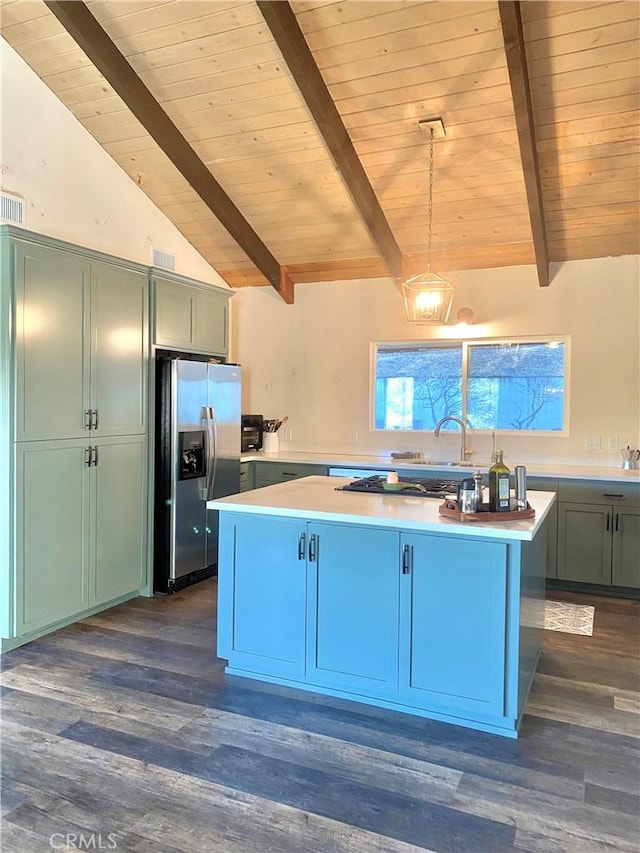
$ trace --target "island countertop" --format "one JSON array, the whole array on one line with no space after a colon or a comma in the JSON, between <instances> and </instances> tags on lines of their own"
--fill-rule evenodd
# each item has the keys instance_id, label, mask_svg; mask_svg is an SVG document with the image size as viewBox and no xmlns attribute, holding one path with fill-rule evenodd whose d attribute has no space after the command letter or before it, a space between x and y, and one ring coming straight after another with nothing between
<instances>
[{"instance_id":1,"label":"island countertop","mask_svg":"<svg viewBox=\"0 0 640 853\"><path fill-rule=\"evenodd\" d=\"M351 482L351 478L327 477L315 475L233 495L207 502L208 508L225 512L291 517L309 520L335 522L427 532L445 533L450 535L509 540L532 541L555 500L555 493L549 492L528 491L527 498L535 513L532 519L498 522L461 522L438 515L442 499L400 495L393 492L389 495L342 491L338 487Z\"/></svg>"}]
</instances>

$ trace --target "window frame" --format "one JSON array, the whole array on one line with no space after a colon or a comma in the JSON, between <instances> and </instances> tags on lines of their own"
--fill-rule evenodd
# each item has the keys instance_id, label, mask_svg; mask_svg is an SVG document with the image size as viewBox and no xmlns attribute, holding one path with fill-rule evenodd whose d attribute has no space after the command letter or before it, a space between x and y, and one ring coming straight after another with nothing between
<instances>
[{"instance_id":1,"label":"window frame","mask_svg":"<svg viewBox=\"0 0 640 853\"><path fill-rule=\"evenodd\" d=\"M446 338L394 341L372 341L370 347L369 420L369 431L378 434L408 434L422 435L433 432L432 428L424 429L398 429L378 428L375 424L376 396L376 372L377 354L380 348L387 348L412 350L426 348L450 348L454 346L461 346L461 378L462 418L467 424L468 401L467 397L468 389L469 353L470 347L523 344L547 344L558 343L564 346L563 428L559 430L524 430L500 428L492 429L477 429L467 426L468 432L478 435L490 435L494 432L498 432L502 435L509 435L546 438L551 437L570 437L569 415L570 409L571 339L568 335L553 335L471 338ZM446 430L449 425L445 424L442 430Z\"/></svg>"}]
</instances>

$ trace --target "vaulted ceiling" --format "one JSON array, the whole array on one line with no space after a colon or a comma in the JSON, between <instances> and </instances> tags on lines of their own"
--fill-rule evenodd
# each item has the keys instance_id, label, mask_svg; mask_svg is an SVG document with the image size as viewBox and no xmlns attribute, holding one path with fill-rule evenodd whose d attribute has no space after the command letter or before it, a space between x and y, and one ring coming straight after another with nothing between
<instances>
[{"instance_id":1,"label":"vaulted ceiling","mask_svg":"<svg viewBox=\"0 0 640 853\"><path fill-rule=\"evenodd\" d=\"M87 3L2 0L2 34L53 92L231 286L270 284L288 301L294 301L294 283L392 275L396 279L424 270L427 261L429 142L419 123L441 117L446 135L435 140L431 262L437 272L536 263L540 285L549 284L551 262L640 253L639 3L625 2L476 2L393 0L222 2L215 0L91 0Z\"/></svg>"}]
</instances>

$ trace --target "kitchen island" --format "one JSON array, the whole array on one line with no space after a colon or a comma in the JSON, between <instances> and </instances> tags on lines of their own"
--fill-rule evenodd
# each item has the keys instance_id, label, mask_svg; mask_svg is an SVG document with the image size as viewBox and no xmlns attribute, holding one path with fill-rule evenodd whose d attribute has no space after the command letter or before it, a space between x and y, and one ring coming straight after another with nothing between
<instances>
[{"instance_id":1,"label":"kitchen island","mask_svg":"<svg viewBox=\"0 0 640 853\"><path fill-rule=\"evenodd\" d=\"M536 513L534 519L493 523L459 522L439 515L440 499L391 494L365 494L339 490L349 479L313 476L212 501L209 507L220 511L218 622L218 656L228 660L227 673L332 695L515 738L539 654L545 576L546 518L555 497L551 492L530 492L528 498Z\"/></svg>"}]
</instances>

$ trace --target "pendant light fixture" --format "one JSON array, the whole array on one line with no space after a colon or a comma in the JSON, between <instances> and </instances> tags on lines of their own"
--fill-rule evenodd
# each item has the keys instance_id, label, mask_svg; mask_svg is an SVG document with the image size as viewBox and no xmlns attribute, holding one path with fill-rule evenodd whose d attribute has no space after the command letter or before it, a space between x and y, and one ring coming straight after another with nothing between
<instances>
[{"instance_id":1,"label":"pendant light fixture","mask_svg":"<svg viewBox=\"0 0 640 853\"><path fill-rule=\"evenodd\" d=\"M443 277L432 271L431 266L433 203L434 138L446 136L442 118L419 121L420 130L429 140L429 180L427 270L402 282L402 289L407 319L412 324L446 324L450 313L455 288Z\"/></svg>"}]
</instances>

